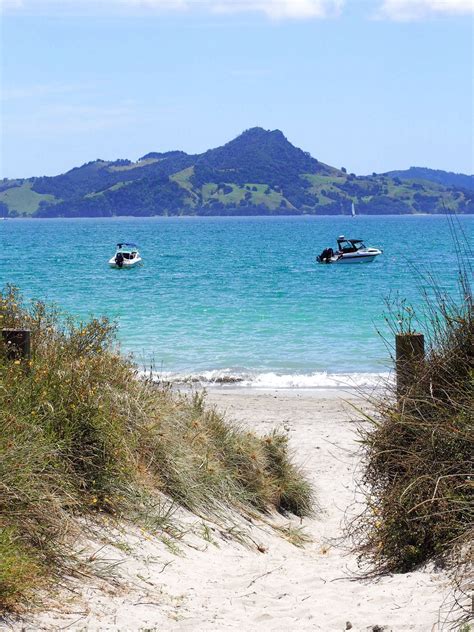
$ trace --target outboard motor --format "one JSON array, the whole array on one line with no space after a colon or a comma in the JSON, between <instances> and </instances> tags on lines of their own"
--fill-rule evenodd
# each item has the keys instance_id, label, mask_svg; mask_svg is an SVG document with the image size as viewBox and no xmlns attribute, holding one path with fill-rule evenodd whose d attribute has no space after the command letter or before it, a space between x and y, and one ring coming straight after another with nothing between
<instances>
[{"instance_id":1,"label":"outboard motor","mask_svg":"<svg viewBox=\"0 0 474 632\"><path fill-rule=\"evenodd\" d=\"M120 252L116 254L115 258L115 262L118 267L121 268L123 267L124 258L122 253Z\"/></svg>"},{"instance_id":2,"label":"outboard motor","mask_svg":"<svg viewBox=\"0 0 474 632\"><path fill-rule=\"evenodd\" d=\"M329 263L331 258L334 254L334 252L332 248L327 248L322 251L322 253L317 257L317 261L320 263Z\"/></svg>"}]
</instances>

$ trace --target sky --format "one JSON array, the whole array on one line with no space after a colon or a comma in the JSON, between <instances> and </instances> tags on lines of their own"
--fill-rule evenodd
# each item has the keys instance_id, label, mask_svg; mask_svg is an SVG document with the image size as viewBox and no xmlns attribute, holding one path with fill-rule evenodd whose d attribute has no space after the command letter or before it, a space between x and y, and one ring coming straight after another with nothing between
<instances>
[{"instance_id":1,"label":"sky","mask_svg":"<svg viewBox=\"0 0 474 632\"><path fill-rule=\"evenodd\" d=\"M148 152L178 149L195 154L226 143L247 128L280 129L291 142L324 162L360 175L419 166L465 173L474 173L473 113L474 109L474 0L0 0L1 39L0 112L2 144L0 150L0 177L25 177L58 174L97 158L135 160Z\"/></svg>"}]
</instances>

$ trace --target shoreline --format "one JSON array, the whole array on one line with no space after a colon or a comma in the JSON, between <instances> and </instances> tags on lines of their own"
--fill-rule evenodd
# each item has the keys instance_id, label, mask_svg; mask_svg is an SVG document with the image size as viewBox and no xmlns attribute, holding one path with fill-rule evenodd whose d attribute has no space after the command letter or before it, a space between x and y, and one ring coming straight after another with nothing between
<instances>
[{"instance_id":1,"label":"shoreline","mask_svg":"<svg viewBox=\"0 0 474 632\"><path fill-rule=\"evenodd\" d=\"M75 216L41 217L32 215L22 216L12 216L8 215L3 219L8 220L86 220L94 221L101 220L147 220L151 219L170 220L193 220L197 219L216 220L227 219L231 220L248 219L299 219L303 218L311 220L321 218L353 218L350 214L338 213L340 214L312 214L301 212L302 213L286 214L282 215L274 214L210 215L149 215L145 216L139 215L118 215L104 216L100 215L94 216ZM357 213L357 217L366 218L404 218L437 217L446 218L443 213L415 212L397 214L389 213L383 214L361 213ZM459 217L470 217L471 213L459 213Z\"/></svg>"},{"instance_id":2,"label":"shoreline","mask_svg":"<svg viewBox=\"0 0 474 632\"><path fill-rule=\"evenodd\" d=\"M357 388L341 388L335 387L329 388L319 387L297 388L277 388L222 384L211 384L194 386L175 385L176 390L181 393L204 392L206 400L217 406L219 410L223 403L234 396L243 402L248 398L253 400L258 397L271 397L275 399L286 399L291 400L296 399L320 401L318 400L327 400L340 402L351 401L356 401L363 405L367 403L367 399L376 391L365 392ZM233 414L238 412L233 409Z\"/></svg>"},{"instance_id":3,"label":"shoreline","mask_svg":"<svg viewBox=\"0 0 474 632\"><path fill-rule=\"evenodd\" d=\"M367 409L362 396L331 391L277 390L220 387L206 390L206 404L223 412L228 420L266 435L274 429L286 432L295 461L305 472L314 487L319 507L314 517L301 520L291 516L270 516L266 519L239 520L236 515L231 530L193 515L187 515L188 529L184 540L179 542L180 555L165 546L161 540L138 533L136 529L124 524L121 547L99 540L91 545L116 571L112 582L74 581L65 595L58 594L56 604L51 604L49 611L37 612L13 627L19 630L49 630L66 627L71 630L141 630L256 630L268 632L291 630L339 632L350 627L354 632L366 632L379 625L385 631L442 631L449 603L449 587L446 574L430 566L405 574L390 574L373 580L363 579L356 558L344 536L344 525L354 514L361 499L357 487L360 463L356 430L364 418L359 409ZM245 534L246 542L229 534Z\"/></svg>"},{"instance_id":4,"label":"shoreline","mask_svg":"<svg viewBox=\"0 0 474 632\"><path fill-rule=\"evenodd\" d=\"M300 372L288 373L273 371L240 371L228 369L217 369L212 370L173 372L167 371L159 372L139 371L139 376L150 377L158 383L170 384L178 389L221 389L225 388L261 391L274 390L289 391L293 390L307 392L316 391L341 392L363 392L384 391L393 381L394 371L374 372L352 372L331 373L327 371L316 371L305 373Z\"/></svg>"}]
</instances>

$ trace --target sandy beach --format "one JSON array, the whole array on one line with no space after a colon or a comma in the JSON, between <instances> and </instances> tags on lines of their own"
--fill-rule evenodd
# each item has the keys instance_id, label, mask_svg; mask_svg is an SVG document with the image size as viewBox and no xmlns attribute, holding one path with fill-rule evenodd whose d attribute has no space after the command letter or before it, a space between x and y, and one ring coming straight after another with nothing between
<instances>
[{"instance_id":1,"label":"sandy beach","mask_svg":"<svg viewBox=\"0 0 474 632\"><path fill-rule=\"evenodd\" d=\"M359 461L356 429L365 403L354 395L332 391L266 391L223 388L209 391L207 401L226 413L228 418L264 434L277 427L288 432L291 448L296 461L305 471L315 488L320 508L314 518L304 520L275 517L249 522L235 518L235 525L230 529L180 511L175 515L189 528L176 549L134 528L123 527L115 544L99 535L85 544L102 572L102 579L91 577L70 580L49 602L47 610L37 609L20 621L11 621L12 629L35 630L260 630L264 631L323 630L327 632L347 630L437 631L446 629L450 608L449 585L447 575L430 567L403 575L390 575L374 580L361 579L356 557L350 553L343 537L343 525L357 510L356 478ZM281 535L267 522L281 527Z\"/></svg>"}]
</instances>

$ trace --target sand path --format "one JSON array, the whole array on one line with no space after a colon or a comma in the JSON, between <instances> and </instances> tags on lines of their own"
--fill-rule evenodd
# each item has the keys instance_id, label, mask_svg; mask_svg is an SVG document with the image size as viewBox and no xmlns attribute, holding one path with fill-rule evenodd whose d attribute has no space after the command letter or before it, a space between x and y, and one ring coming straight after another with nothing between
<instances>
[{"instance_id":1,"label":"sand path","mask_svg":"<svg viewBox=\"0 0 474 632\"><path fill-rule=\"evenodd\" d=\"M210 525L205 542L194 537L191 547L183 546L183 555L175 555L156 539L142 540L139 533L126 533L127 552L109 546L102 551L109 561L119 560L116 583L87 582L75 586L76 593L66 592L48 612L38 613L18 624L24 629L151 630L193 630L290 631L323 630L327 632L347 630L360 631L383 629L399 632L411 630L431 632L448 628L442 623L450 606L446 598L449 592L446 576L431 569L369 581L354 578L357 563L341 539L343 522L356 497L354 476L358 464L355 428L359 414L337 394L328 392L283 391L268 392L224 389L209 392L207 401L226 411L228 417L264 433L275 427L287 429L295 456L315 486L322 511L316 518L303 521L302 525L312 541L303 548L294 546L267 527L256 524L248 525L255 545L250 548L231 540Z\"/></svg>"}]
</instances>

